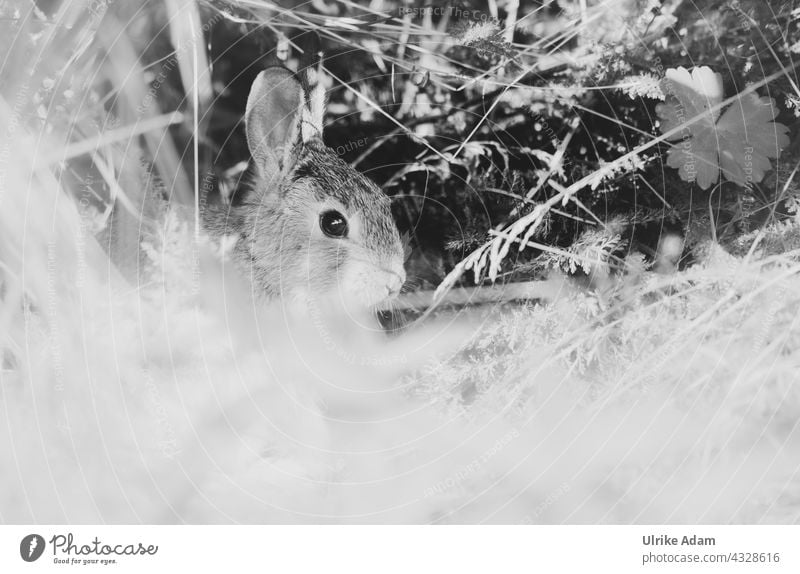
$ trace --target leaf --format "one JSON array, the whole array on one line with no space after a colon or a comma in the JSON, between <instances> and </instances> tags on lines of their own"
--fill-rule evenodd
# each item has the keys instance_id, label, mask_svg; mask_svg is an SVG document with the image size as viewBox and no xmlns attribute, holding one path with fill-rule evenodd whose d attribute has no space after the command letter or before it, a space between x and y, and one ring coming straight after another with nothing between
<instances>
[{"instance_id":1,"label":"leaf","mask_svg":"<svg viewBox=\"0 0 800 574\"><path fill-rule=\"evenodd\" d=\"M723 98L722 77L707 67L694 68L691 74L683 66L676 69L668 69L662 82L662 90L666 96L668 102L659 106L665 115L659 114L662 121L662 131L666 132L680 126L687 120L706 111L720 103ZM720 114L719 109L695 124L713 126ZM677 139L681 136L677 135L670 139Z\"/></svg>"},{"instance_id":2,"label":"leaf","mask_svg":"<svg viewBox=\"0 0 800 574\"><path fill-rule=\"evenodd\" d=\"M744 186L760 182L772 167L769 158L777 158L781 150L789 145L790 141L788 136L789 128L781 123L773 122L777 114L773 98L762 98L752 93L741 98L729 107L717 124L717 129L721 139L726 145L720 145L720 165L727 179Z\"/></svg>"},{"instance_id":3,"label":"leaf","mask_svg":"<svg viewBox=\"0 0 800 574\"><path fill-rule=\"evenodd\" d=\"M691 72L681 67L667 70L661 86L666 96L666 102L657 106L656 111L660 119L662 134L683 126L683 130L667 139L681 142L668 151L666 164L678 170L683 181L696 182L700 188L707 189L718 182L720 168L728 180L744 186L759 182L771 168L770 158L778 158L781 149L789 145L788 127L773 121L777 114L773 100L748 93L737 100L720 116L721 110L709 111L723 101L722 77L707 67L697 67ZM701 114L706 115L693 124L684 126L686 121Z\"/></svg>"}]
</instances>

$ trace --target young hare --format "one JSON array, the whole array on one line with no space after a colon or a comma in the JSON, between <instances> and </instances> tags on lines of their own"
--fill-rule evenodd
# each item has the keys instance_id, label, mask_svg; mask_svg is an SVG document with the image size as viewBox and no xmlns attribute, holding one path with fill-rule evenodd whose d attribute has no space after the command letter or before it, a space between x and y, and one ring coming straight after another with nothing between
<instances>
[{"instance_id":1,"label":"young hare","mask_svg":"<svg viewBox=\"0 0 800 574\"><path fill-rule=\"evenodd\" d=\"M253 83L246 106L245 121L247 141L252 158L248 183L226 210L205 217L214 232L235 236L234 258L253 282L255 288L267 297L299 302L323 299L361 308L372 307L396 296L405 280L402 244L390 210L390 201L375 184L340 159L322 140L324 97L317 70L310 70L302 80L284 67L271 67L261 72Z\"/></svg>"}]
</instances>

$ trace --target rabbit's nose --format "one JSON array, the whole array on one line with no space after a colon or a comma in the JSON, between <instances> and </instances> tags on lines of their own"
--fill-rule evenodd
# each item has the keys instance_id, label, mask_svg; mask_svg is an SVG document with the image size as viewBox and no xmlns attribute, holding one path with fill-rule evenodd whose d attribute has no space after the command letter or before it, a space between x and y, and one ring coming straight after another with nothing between
<instances>
[{"instance_id":1,"label":"rabbit's nose","mask_svg":"<svg viewBox=\"0 0 800 574\"><path fill-rule=\"evenodd\" d=\"M389 277L387 281L386 286L388 292L388 296L393 297L397 295L400 291L405 281L405 273L390 272Z\"/></svg>"}]
</instances>

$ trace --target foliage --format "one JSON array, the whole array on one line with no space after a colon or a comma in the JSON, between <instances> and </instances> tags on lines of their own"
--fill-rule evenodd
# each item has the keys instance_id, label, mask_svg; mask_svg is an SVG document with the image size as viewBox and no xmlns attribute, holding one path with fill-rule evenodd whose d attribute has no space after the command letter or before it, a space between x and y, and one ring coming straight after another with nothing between
<instances>
[{"instance_id":1,"label":"foliage","mask_svg":"<svg viewBox=\"0 0 800 574\"><path fill-rule=\"evenodd\" d=\"M706 67L695 67L691 74L683 67L667 70L662 84L670 102L657 106L656 111L661 121L660 129L670 141L682 140L681 145L670 149L667 154L667 165L678 170L683 181L696 182L701 189L706 190L718 181L720 171L730 180L743 187L763 180L765 173L771 169L769 158L776 158L789 144L788 128L782 124L772 122L777 114L772 98L765 100L751 93L741 95L720 117L722 100L722 77ZM699 121L687 126L688 120L700 116Z\"/></svg>"},{"instance_id":2,"label":"foliage","mask_svg":"<svg viewBox=\"0 0 800 574\"><path fill-rule=\"evenodd\" d=\"M652 263L664 232L677 233L686 239L685 265L694 245L711 238L731 250L745 233L790 219L796 150L785 128L800 111L800 94L791 72L800 37L791 2L654 0L489 2L470 0L460 5L386 0L368 6L335 0L264 2L248 0L150 1L138 8L123 2L7 2L3 6L9 62L23 62L26 53L39 53L25 78L15 66L7 66L3 95L10 102L21 93L21 116L73 144L95 140L102 144L71 157L64 166L78 200L82 195L124 237L158 220L160 198L186 205L235 194L247 155L240 119L250 82L265 64L303 66L318 43L326 55L329 108L326 141L392 194L398 223L411 238L414 284L448 287L470 268L476 280L536 276L560 252L559 267L572 270L584 268L569 261L599 226L622 222L621 243L602 244L613 273L625 269L612 258L613 249L638 250ZM113 239L109 244L121 269L143 256L134 241ZM698 111L722 102L722 93L733 94L729 105L693 125L680 126ZM635 215L641 210L662 210L663 225L639 226ZM685 171L692 162L699 171L696 180ZM114 128L124 130L114 142L109 135ZM681 148L687 140L695 150L689 155ZM719 163L727 181L718 181Z\"/></svg>"},{"instance_id":3,"label":"foliage","mask_svg":"<svg viewBox=\"0 0 800 574\"><path fill-rule=\"evenodd\" d=\"M658 124L663 78L682 68L722 74L719 94L743 95L712 122L741 135L746 121L780 135L800 112L793 62L799 46L794 2L641 0L532 2L466 1L460 6L385 1L363 4L334 0L140 3L14 0L0 4L0 51L6 59L0 91L0 405L7 418L0 436L1 459L18 470L0 475L2 516L16 522L246 521L375 520L394 522L798 522L797 479L798 252L800 241L796 132L778 158L762 150L760 181L744 187L725 177L708 190L684 180L668 162L676 153L663 129L679 127L675 108ZM283 313L254 306L236 274L197 285L195 273L208 255L195 240L194 203L236 193L247 152L240 123L249 84L260 68L279 60L300 67L312 31L328 54L329 143L391 193L413 252L409 264L419 285L450 285L469 268L481 279L513 279L551 272L592 275L593 292L559 284L552 303L494 309L455 356L420 367L362 369L330 351L339 345L369 361L417 358L448 339L436 324L415 339L337 336L325 341L292 337ZM673 258L696 263L675 274ZM226 300L212 289L231 289Z\"/></svg>"}]
</instances>

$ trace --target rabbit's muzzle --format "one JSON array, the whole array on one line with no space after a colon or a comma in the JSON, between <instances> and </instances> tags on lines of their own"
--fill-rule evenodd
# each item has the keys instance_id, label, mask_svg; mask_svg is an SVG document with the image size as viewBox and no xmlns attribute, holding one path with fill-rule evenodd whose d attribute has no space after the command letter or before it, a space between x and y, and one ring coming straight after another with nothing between
<instances>
[{"instance_id":1,"label":"rabbit's muzzle","mask_svg":"<svg viewBox=\"0 0 800 574\"><path fill-rule=\"evenodd\" d=\"M388 271L387 274L386 288L387 292L387 299L394 299L400 292L402 287L405 282L405 272L402 268L397 271Z\"/></svg>"},{"instance_id":2,"label":"rabbit's muzzle","mask_svg":"<svg viewBox=\"0 0 800 574\"><path fill-rule=\"evenodd\" d=\"M378 262L374 261L354 260L340 268L337 290L338 294L337 298L357 307L370 307L383 304L395 298L400 292L405 282L406 276L401 259L388 256L385 260Z\"/></svg>"}]
</instances>

